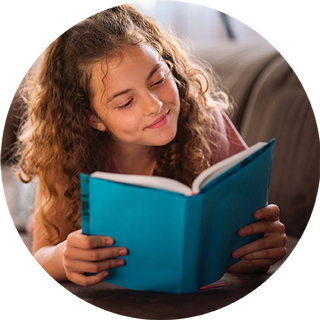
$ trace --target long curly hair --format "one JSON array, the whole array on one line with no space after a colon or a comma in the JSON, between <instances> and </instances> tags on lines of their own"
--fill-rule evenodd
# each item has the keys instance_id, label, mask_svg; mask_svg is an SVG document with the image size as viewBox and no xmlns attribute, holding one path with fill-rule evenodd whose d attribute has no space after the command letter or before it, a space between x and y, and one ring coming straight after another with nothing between
<instances>
[{"instance_id":1,"label":"long curly hair","mask_svg":"<svg viewBox=\"0 0 320 320\"><path fill-rule=\"evenodd\" d=\"M88 114L95 114L91 102L92 94L90 90L91 68L95 63L117 58L125 48L143 42L153 47L168 65L177 84L180 97L180 110L177 135L168 145L153 148L154 156L157 164L154 174L174 178L190 186L196 176L211 165L222 139L219 133L214 115L214 108L228 109L231 105L227 95L221 90L210 68L192 57L172 33L166 33L151 19L144 16L131 6L123 5L99 13L86 19L65 32L50 45L45 52L41 66L34 81L29 95L26 119L20 130L20 168L19 177L24 182L29 182L37 176L47 195L37 213L47 229L50 243L56 244L62 241L60 231L51 216L60 214L60 218L70 231L81 228L80 214L81 208L79 178L80 173L91 173L95 171L118 171L118 167L110 147L108 133L94 130L89 123ZM66 204L66 213L57 212L62 200ZM63 200L57 189L57 182L63 189Z\"/></svg>"}]
</instances>

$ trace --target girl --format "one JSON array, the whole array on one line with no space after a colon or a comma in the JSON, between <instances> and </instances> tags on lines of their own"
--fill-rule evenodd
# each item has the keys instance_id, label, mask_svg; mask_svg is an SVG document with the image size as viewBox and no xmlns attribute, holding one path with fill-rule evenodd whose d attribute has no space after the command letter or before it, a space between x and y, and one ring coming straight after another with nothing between
<instances>
[{"instance_id":1,"label":"girl","mask_svg":"<svg viewBox=\"0 0 320 320\"><path fill-rule=\"evenodd\" d=\"M38 186L35 208L33 255L46 271L58 281L70 280L81 285L92 285L100 282L108 276L107 269L124 266L125 261L122 257L128 252L126 247L110 247L115 241L109 237L83 235L81 231L79 181L79 174L100 171L120 172L128 174L157 175L174 178L189 185L196 176L211 165L245 148L245 144L226 115L231 105L226 95L220 90L213 77L200 62L193 61L180 47L174 37L164 33L154 22L144 17L130 6L120 6L94 15L68 30L49 46L46 51L29 99L26 121L21 129L20 139L22 148L20 179L25 183L38 176ZM263 238L240 248L233 253L233 257L242 259L228 271L237 272L266 272L270 266L285 255L286 238L283 225L279 222L279 208L273 204L257 211L254 216L260 220L239 230L241 236L258 233L265 233ZM86 278L85 272L97 274Z\"/></svg>"}]
</instances>

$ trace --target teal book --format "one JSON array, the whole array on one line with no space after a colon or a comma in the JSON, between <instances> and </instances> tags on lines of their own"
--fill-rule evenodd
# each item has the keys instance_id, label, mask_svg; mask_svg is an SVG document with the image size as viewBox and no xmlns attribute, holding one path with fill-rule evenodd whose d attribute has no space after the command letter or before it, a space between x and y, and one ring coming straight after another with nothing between
<instances>
[{"instance_id":1,"label":"teal book","mask_svg":"<svg viewBox=\"0 0 320 320\"><path fill-rule=\"evenodd\" d=\"M105 235L114 238L116 246L125 246L129 252L124 258L126 262L125 266L108 270L109 274L105 281L128 289L172 293L189 293L196 292L202 287L218 281L227 269L239 261L231 256L232 252L243 245L258 239L261 234L244 237L238 235L239 229L256 221L253 212L267 205L274 152L275 139L267 143L259 143L241 152L210 167L197 177L190 188L177 181L162 177L129 175L100 172L96 172L90 175L84 174L80 176L82 211L82 232L87 235Z\"/></svg>"}]
</instances>

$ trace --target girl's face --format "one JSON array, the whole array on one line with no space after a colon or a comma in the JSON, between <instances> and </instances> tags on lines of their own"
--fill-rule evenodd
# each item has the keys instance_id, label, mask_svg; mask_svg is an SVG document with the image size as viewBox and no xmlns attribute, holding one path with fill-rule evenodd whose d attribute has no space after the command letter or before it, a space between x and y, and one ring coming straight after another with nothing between
<instances>
[{"instance_id":1,"label":"girl's face","mask_svg":"<svg viewBox=\"0 0 320 320\"><path fill-rule=\"evenodd\" d=\"M180 102L178 89L168 66L151 46L142 43L137 46L129 49L118 59L111 61L108 65L99 63L94 65L90 84L94 95L92 101L93 107L100 119L90 115L90 123L92 127L102 131L108 130L111 135L113 143L120 147L145 146L160 146L165 145L172 141L176 134L178 118L180 110ZM108 68L106 77L104 77L107 66Z\"/></svg>"}]
</instances>

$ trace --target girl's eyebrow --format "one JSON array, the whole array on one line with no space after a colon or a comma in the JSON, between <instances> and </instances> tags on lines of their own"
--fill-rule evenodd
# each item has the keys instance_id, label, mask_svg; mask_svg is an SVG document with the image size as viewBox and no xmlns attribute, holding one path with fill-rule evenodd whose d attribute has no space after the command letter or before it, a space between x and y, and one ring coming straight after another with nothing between
<instances>
[{"instance_id":1,"label":"girl's eyebrow","mask_svg":"<svg viewBox=\"0 0 320 320\"><path fill-rule=\"evenodd\" d=\"M115 94L107 100L107 103L111 102L112 100L119 96L127 93L133 90L131 89L126 89L126 90L119 92Z\"/></svg>"},{"instance_id":2,"label":"girl's eyebrow","mask_svg":"<svg viewBox=\"0 0 320 320\"><path fill-rule=\"evenodd\" d=\"M125 90L124 90L120 92L116 93L107 100L107 103L111 102L114 99L119 96L127 93L133 90L131 89L127 89ZM161 63L157 63L154 67L149 74L147 78L147 81L151 78L156 71L164 64Z\"/></svg>"},{"instance_id":3,"label":"girl's eyebrow","mask_svg":"<svg viewBox=\"0 0 320 320\"><path fill-rule=\"evenodd\" d=\"M147 81L151 78L156 71L162 66L162 63L157 63L154 67L149 74L148 78L147 76Z\"/></svg>"}]
</instances>

